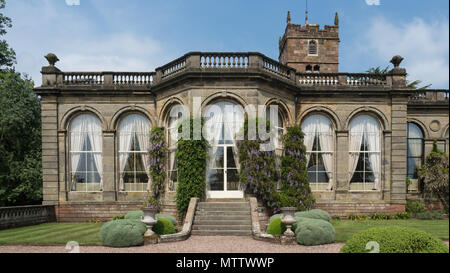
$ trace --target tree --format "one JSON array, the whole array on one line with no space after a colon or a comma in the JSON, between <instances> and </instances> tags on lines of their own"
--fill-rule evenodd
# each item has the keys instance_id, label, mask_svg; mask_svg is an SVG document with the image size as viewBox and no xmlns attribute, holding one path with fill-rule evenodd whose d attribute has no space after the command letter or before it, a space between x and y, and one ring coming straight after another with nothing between
<instances>
[{"instance_id":1,"label":"tree","mask_svg":"<svg viewBox=\"0 0 450 273\"><path fill-rule=\"evenodd\" d=\"M419 177L422 181L424 185L424 193L426 198L430 199L432 196L437 197L444 207L444 208L448 213L449 199L449 159L448 155L441 151L437 148L437 144L438 143L434 142L432 152L426 157L425 163L419 171Z\"/></svg>"},{"instance_id":2,"label":"tree","mask_svg":"<svg viewBox=\"0 0 450 273\"><path fill-rule=\"evenodd\" d=\"M33 82L26 77L22 78L20 73L15 72L13 65L16 61L15 54L6 41L0 39L0 206L39 204L42 198L42 171L41 148L41 124L39 99L33 92ZM6 35L6 28L11 27L11 19L0 13L0 36ZM5 0L0 0L0 10L5 7Z\"/></svg>"},{"instance_id":3,"label":"tree","mask_svg":"<svg viewBox=\"0 0 450 273\"><path fill-rule=\"evenodd\" d=\"M429 88L432 84L430 84L420 87L418 86L423 82L419 80L412 81L406 80L406 84L407 88L417 90L424 90ZM389 66L388 66L383 69L379 66L375 68L373 67L369 68L366 72L367 73L375 75L384 76L388 74L390 70L389 71Z\"/></svg>"},{"instance_id":4,"label":"tree","mask_svg":"<svg viewBox=\"0 0 450 273\"><path fill-rule=\"evenodd\" d=\"M14 50L10 48L6 40L0 39L0 69L3 69L5 67L10 67L14 64L16 63L16 56ZM10 18L5 16L0 12L0 37L6 34L6 29L12 27L11 19ZM5 8L5 0L0 0L0 10Z\"/></svg>"}]
</instances>

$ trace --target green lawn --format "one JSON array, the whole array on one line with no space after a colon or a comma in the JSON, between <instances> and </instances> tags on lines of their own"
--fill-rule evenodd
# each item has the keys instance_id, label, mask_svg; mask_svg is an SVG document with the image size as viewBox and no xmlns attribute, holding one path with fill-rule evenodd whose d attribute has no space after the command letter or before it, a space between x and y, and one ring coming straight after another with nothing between
<instances>
[{"instance_id":1,"label":"green lawn","mask_svg":"<svg viewBox=\"0 0 450 273\"><path fill-rule=\"evenodd\" d=\"M99 232L103 223L48 223L39 225L19 228L0 231L0 245L10 244L31 245L56 245L65 244L70 241L76 241L81 245L100 245ZM449 220L421 220L411 219L409 220L381 220L353 221L349 220L331 221L336 231L335 242L345 242L354 234L366 229L377 226L393 225L411 227L423 230L435 235L443 240L449 240Z\"/></svg>"},{"instance_id":2,"label":"green lawn","mask_svg":"<svg viewBox=\"0 0 450 273\"><path fill-rule=\"evenodd\" d=\"M75 241L82 245L100 245L99 232L103 223L46 223L40 225L4 230L0 231L0 245L10 244L33 245L44 245L65 244L70 241Z\"/></svg>"},{"instance_id":3,"label":"green lawn","mask_svg":"<svg viewBox=\"0 0 450 273\"><path fill-rule=\"evenodd\" d=\"M428 232L434 235L443 240L449 240L449 220L424 220L411 219L407 220L371 220L361 221L343 220L337 221L333 220L332 223L336 231L336 235L335 238L336 242L345 242L350 239L352 235L359 232L372 227L393 225L398 226L408 227L415 228Z\"/></svg>"}]
</instances>

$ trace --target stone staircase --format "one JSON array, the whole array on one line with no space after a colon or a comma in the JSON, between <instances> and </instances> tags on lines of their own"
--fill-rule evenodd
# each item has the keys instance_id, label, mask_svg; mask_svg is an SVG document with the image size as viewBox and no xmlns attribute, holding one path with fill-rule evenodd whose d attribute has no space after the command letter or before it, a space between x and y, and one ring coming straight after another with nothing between
<instances>
[{"instance_id":1,"label":"stone staircase","mask_svg":"<svg viewBox=\"0 0 450 273\"><path fill-rule=\"evenodd\" d=\"M238 199L236 200L207 200L207 202L200 202L197 207L191 234L196 235L211 236L215 235L222 236L250 236L252 233L251 222L250 203L242 199Z\"/></svg>"}]
</instances>

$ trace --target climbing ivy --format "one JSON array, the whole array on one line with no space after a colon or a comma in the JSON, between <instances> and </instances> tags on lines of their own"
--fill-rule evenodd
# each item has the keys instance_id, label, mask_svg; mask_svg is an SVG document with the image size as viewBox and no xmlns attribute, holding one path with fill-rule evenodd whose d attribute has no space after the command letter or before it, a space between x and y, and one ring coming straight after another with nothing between
<instances>
[{"instance_id":1,"label":"climbing ivy","mask_svg":"<svg viewBox=\"0 0 450 273\"><path fill-rule=\"evenodd\" d=\"M308 210L314 207L315 199L311 191L307 174L307 165L306 148L303 142L304 134L299 126L295 125L286 129L288 130L282 137L284 148L283 154L281 157L281 182L280 205L289 207L294 206L301 211Z\"/></svg>"},{"instance_id":2,"label":"climbing ivy","mask_svg":"<svg viewBox=\"0 0 450 273\"><path fill-rule=\"evenodd\" d=\"M152 193L154 198L157 199L164 194L164 184L166 177L166 166L168 151L168 149L165 141L164 128L156 127L151 130L150 135L150 145L148 150L150 170L149 170L152 181Z\"/></svg>"},{"instance_id":3,"label":"climbing ivy","mask_svg":"<svg viewBox=\"0 0 450 273\"><path fill-rule=\"evenodd\" d=\"M209 144L201 135L201 140L193 140L193 128L194 120L190 119L190 139L178 139L176 155L178 175L178 184L176 192L176 203L179 217L184 217L189 205L190 200L192 197L203 198L205 193L206 181L206 170ZM179 128L179 133L184 123L184 122L182 122Z\"/></svg>"}]
</instances>

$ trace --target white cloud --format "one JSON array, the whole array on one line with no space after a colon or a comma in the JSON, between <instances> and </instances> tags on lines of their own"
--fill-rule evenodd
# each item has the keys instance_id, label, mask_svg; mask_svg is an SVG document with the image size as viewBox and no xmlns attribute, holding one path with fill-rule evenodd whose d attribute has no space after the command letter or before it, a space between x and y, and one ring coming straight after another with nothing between
<instances>
[{"instance_id":1,"label":"white cloud","mask_svg":"<svg viewBox=\"0 0 450 273\"><path fill-rule=\"evenodd\" d=\"M48 64L43 56L50 52L55 53L61 61L56 64L62 71L153 71L157 67L167 62L170 54L162 54L163 44L149 36L123 30L103 30L109 26L98 24L103 20L97 16L92 16L92 11L89 18L71 6L59 5L53 1L43 0L33 0L29 2L21 1L9 2L5 14L13 19L13 28L9 30L6 38L11 47L16 50L17 58L16 70L30 75L38 87L41 83L41 77L40 73L41 67Z\"/></svg>"},{"instance_id":2,"label":"white cloud","mask_svg":"<svg viewBox=\"0 0 450 273\"><path fill-rule=\"evenodd\" d=\"M363 36L363 40L360 43L360 49L362 53L372 55L380 60L381 63L385 63L393 56L398 54L405 58L401 66L406 68L410 80L420 80L425 84L431 83L433 88L448 88L449 80L449 23L448 19L434 22L426 22L420 18L414 18L409 23L394 24L383 18L377 18L372 21L371 24Z\"/></svg>"},{"instance_id":3,"label":"white cloud","mask_svg":"<svg viewBox=\"0 0 450 273\"><path fill-rule=\"evenodd\" d=\"M366 4L369 5L376 5L376 6L380 5L380 0L365 0Z\"/></svg>"}]
</instances>

